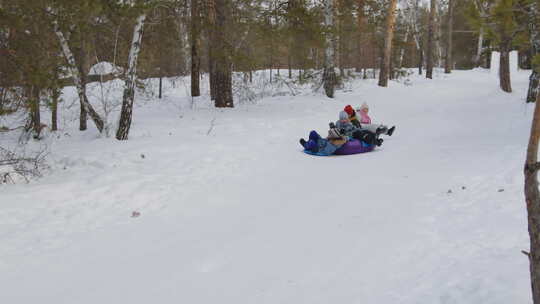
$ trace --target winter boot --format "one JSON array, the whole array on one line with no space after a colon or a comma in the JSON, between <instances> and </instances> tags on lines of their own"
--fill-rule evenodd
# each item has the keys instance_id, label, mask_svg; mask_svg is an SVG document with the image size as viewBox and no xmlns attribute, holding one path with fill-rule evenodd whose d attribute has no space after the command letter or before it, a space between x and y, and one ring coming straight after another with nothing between
<instances>
[{"instance_id":1,"label":"winter boot","mask_svg":"<svg viewBox=\"0 0 540 304\"><path fill-rule=\"evenodd\" d=\"M299 141L301 145L305 150L306 147L306 143L308 143L304 140L306 139L301 138Z\"/></svg>"},{"instance_id":2,"label":"winter boot","mask_svg":"<svg viewBox=\"0 0 540 304\"><path fill-rule=\"evenodd\" d=\"M316 131L312 130L309 135L309 140L311 140L318 141L321 137Z\"/></svg>"},{"instance_id":3,"label":"winter boot","mask_svg":"<svg viewBox=\"0 0 540 304\"><path fill-rule=\"evenodd\" d=\"M395 129L395 126L392 126L389 130L388 128L387 134L388 136L392 136L393 133Z\"/></svg>"},{"instance_id":4,"label":"winter boot","mask_svg":"<svg viewBox=\"0 0 540 304\"><path fill-rule=\"evenodd\" d=\"M388 130L387 127L383 126L381 126L376 129L376 134L377 136L383 134L387 133Z\"/></svg>"},{"instance_id":5,"label":"winter boot","mask_svg":"<svg viewBox=\"0 0 540 304\"><path fill-rule=\"evenodd\" d=\"M379 146L381 146L384 140L379 138L380 139L377 139L376 145Z\"/></svg>"}]
</instances>

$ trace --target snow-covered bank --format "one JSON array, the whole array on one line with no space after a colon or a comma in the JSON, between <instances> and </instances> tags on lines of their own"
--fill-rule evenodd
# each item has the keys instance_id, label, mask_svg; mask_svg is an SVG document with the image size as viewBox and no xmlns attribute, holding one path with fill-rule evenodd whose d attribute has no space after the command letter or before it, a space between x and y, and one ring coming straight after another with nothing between
<instances>
[{"instance_id":1,"label":"snow-covered bank","mask_svg":"<svg viewBox=\"0 0 540 304\"><path fill-rule=\"evenodd\" d=\"M177 90L169 90L162 101L147 99L135 109L130 141L122 142L96 136L96 131L76 132L76 121L64 120L62 135L50 142L53 173L31 184L9 185L0 187L0 303L8 303L370 303L529 303L528 259L519 250L529 247L522 190L522 168L532 109L523 103L528 73L520 72L513 84L515 93L503 94L488 71L456 71L433 81L414 79L412 87L391 83L389 88L378 88L372 80L355 82L348 92L339 92L335 101L319 95L279 96L227 110L216 110L205 106L185 107L189 100ZM374 152L355 156L319 158L303 154L297 141L312 128L325 133L329 120L334 120L345 104L357 104L369 102L373 119L398 126L396 133ZM141 212L141 217L130 217L133 211Z\"/></svg>"}]
</instances>

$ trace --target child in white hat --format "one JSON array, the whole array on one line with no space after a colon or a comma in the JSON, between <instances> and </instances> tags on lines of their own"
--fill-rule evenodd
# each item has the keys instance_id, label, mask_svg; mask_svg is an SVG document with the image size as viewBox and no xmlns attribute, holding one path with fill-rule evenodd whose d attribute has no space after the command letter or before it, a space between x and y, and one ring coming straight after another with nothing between
<instances>
[{"instance_id":1,"label":"child in white hat","mask_svg":"<svg viewBox=\"0 0 540 304\"><path fill-rule=\"evenodd\" d=\"M378 134L384 134L390 136L392 135L395 129L395 125L390 128L389 128L385 125L372 124L370 116L368 115L369 109L369 107L365 101L360 107L356 109L356 112L359 113L360 118L359 120L362 128L364 128L372 131Z\"/></svg>"}]
</instances>

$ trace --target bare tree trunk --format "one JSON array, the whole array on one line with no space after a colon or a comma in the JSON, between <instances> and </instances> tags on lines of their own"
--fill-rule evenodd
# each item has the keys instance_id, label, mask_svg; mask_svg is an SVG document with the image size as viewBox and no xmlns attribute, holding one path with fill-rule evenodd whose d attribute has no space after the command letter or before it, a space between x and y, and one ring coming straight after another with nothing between
<instances>
[{"instance_id":1,"label":"bare tree trunk","mask_svg":"<svg viewBox=\"0 0 540 304\"><path fill-rule=\"evenodd\" d=\"M60 44L62 48L63 54L66 59L68 63L68 68L71 73L77 89L81 106L84 110L90 114L90 116L97 128L100 133L103 131L104 125L103 121L99 115L88 101L86 94L85 86L81 78L81 74L79 70L75 61L75 58L70 48L67 40L62 33L56 20L52 22L54 26L54 31L59 40Z\"/></svg>"},{"instance_id":2,"label":"bare tree trunk","mask_svg":"<svg viewBox=\"0 0 540 304\"><path fill-rule=\"evenodd\" d=\"M484 32L484 28L482 27L480 27L479 32L478 42L476 55L474 61L474 63L476 67L480 67L481 65L481 57L483 49Z\"/></svg>"},{"instance_id":3,"label":"bare tree trunk","mask_svg":"<svg viewBox=\"0 0 540 304\"><path fill-rule=\"evenodd\" d=\"M357 16L357 20L358 30L357 29L358 37L358 42L357 40L358 46L358 57L356 67L356 72L360 72L362 68L362 62L364 54L363 35L364 34L362 34L365 29L365 12L364 14L365 6L365 0L358 0Z\"/></svg>"},{"instance_id":4,"label":"bare tree trunk","mask_svg":"<svg viewBox=\"0 0 540 304\"><path fill-rule=\"evenodd\" d=\"M288 78L291 79L292 77L292 72L291 55L291 51L289 48L288 61L287 60L288 68Z\"/></svg>"},{"instance_id":5,"label":"bare tree trunk","mask_svg":"<svg viewBox=\"0 0 540 304\"><path fill-rule=\"evenodd\" d=\"M36 86L32 86L30 93L30 112L29 110L30 118L30 124L31 128L34 132L34 138L39 138L41 129L40 105L40 88Z\"/></svg>"},{"instance_id":6,"label":"bare tree trunk","mask_svg":"<svg viewBox=\"0 0 540 304\"><path fill-rule=\"evenodd\" d=\"M343 5L342 0L334 0L336 5L334 7L334 14L335 12L334 19L337 24L337 37L335 37L336 48L337 52L335 52L336 56L335 57L337 61L337 65L339 69L342 80L345 74L345 65L344 67L345 62L344 58L345 54L345 43L343 35L343 23L341 19L344 13L343 10Z\"/></svg>"},{"instance_id":7,"label":"bare tree trunk","mask_svg":"<svg viewBox=\"0 0 540 304\"><path fill-rule=\"evenodd\" d=\"M500 55L500 61L499 74L500 86L503 91L508 93L512 92L510 76L509 52L510 46L509 48L509 44L503 43L501 44Z\"/></svg>"},{"instance_id":8,"label":"bare tree trunk","mask_svg":"<svg viewBox=\"0 0 540 304\"><path fill-rule=\"evenodd\" d=\"M388 87L388 82L390 70L390 60L391 56L392 44L395 23L396 13L397 0L390 0L390 2L387 14L386 27L386 33L384 42L383 57L381 63L381 70L379 76L379 80L378 85L382 87Z\"/></svg>"},{"instance_id":9,"label":"bare tree trunk","mask_svg":"<svg viewBox=\"0 0 540 304\"><path fill-rule=\"evenodd\" d=\"M191 0L191 33L190 37L191 43L191 96L200 96L200 58L199 54L200 44L200 23L199 4L199 0Z\"/></svg>"},{"instance_id":10,"label":"bare tree trunk","mask_svg":"<svg viewBox=\"0 0 540 304\"><path fill-rule=\"evenodd\" d=\"M423 71L422 71L424 59L424 51L422 39L419 44L419 48L418 49L419 53L418 60L418 71L419 75L422 75Z\"/></svg>"},{"instance_id":11,"label":"bare tree trunk","mask_svg":"<svg viewBox=\"0 0 540 304\"><path fill-rule=\"evenodd\" d=\"M210 36L209 34L209 54L208 58L209 74L209 80L210 94L211 100L215 100L216 98L216 71L214 54L213 48L214 48L212 40L214 36L212 33Z\"/></svg>"},{"instance_id":12,"label":"bare tree trunk","mask_svg":"<svg viewBox=\"0 0 540 304\"><path fill-rule=\"evenodd\" d=\"M434 36L435 48L437 52L437 57L436 55L437 61L437 67L443 67L443 56L444 58L443 52L442 45L440 37L442 37L442 14L440 13L440 9L439 5L436 6L435 15L435 24L434 28L436 28L437 32Z\"/></svg>"},{"instance_id":13,"label":"bare tree trunk","mask_svg":"<svg viewBox=\"0 0 540 304\"><path fill-rule=\"evenodd\" d=\"M162 91L163 87L162 80L163 78L160 74L159 79L159 87L158 98L161 99L162 99Z\"/></svg>"},{"instance_id":14,"label":"bare tree trunk","mask_svg":"<svg viewBox=\"0 0 540 304\"><path fill-rule=\"evenodd\" d=\"M532 1L529 14L530 18L529 26L529 30L531 46L531 58L533 58L540 53L540 33L538 27L539 15L537 3ZM538 73L539 67L534 64L531 64L532 68L531 74L529 78L529 84L526 102L535 102L537 98L540 79L540 73Z\"/></svg>"},{"instance_id":15,"label":"bare tree trunk","mask_svg":"<svg viewBox=\"0 0 540 304\"><path fill-rule=\"evenodd\" d=\"M540 136L540 108L538 105L540 102L537 98L527 151L526 162L524 168L524 177L525 175L524 190L527 210L528 222L528 228L530 239L530 250L528 254L530 266L531 283L533 303L540 303L540 196L537 175L540 165L537 158L538 152L538 147Z\"/></svg>"},{"instance_id":16,"label":"bare tree trunk","mask_svg":"<svg viewBox=\"0 0 540 304\"><path fill-rule=\"evenodd\" d=\"M336 81L334 58L334 48L335 36L333 32L334 23L333 2L335 0L324 0L324 23L329 32L326 35L325 56L324 60L323 85L326 95L330 98L334 98L334 92Z\"/></svg>"},{"instance_id":17,"label":"bare tree trunk","mask_svg":"<svg viewBox=\"0 0 540 304\"><path fill-rule=\"evenodd\" d=\"M426 71L426 78L432 79L433 71L433 57L434 39L434 30L435 8L436 0L430 0L430 9L428 27L428 33L426 58L427 62Z\"/></svg>"},{"instance_id":18,"label":"bare tree trunk","mask_svg":"<svg viewBox=\"0 0 540 304\"><path fill-rule=\"evenodd\" d=\"M80 76L84 98L87 100L86 90L87 80L87 76L85 72L85 67L87 64L86 62L87 58L85 50L85 46L84 37L80 34L80 45L78 48L79 57L78 68L80 72ZM85 107L80 107L79 130L82 131L87 130L87 112Z\"/></svg>"},{"instance_id":19,"label":"bare tree trunk","mask_svg":"<svg viewBox=\"0 0 540 304\"><path fill-rule=\"evenodd\" d=\"M128 60L128 67L123 96L122 108L120 118L118 129L115 137L119 140L127 140L129 135L130 126L131 126L133 106L135 94L135 86L137 78L137 70L138 56L140 52L144 25L146 18L146 14L142 13L137 19L134 29L132 42Z\"/></svg>"},{"instance_id":20,"label":"bare tree trunk","mask_svg":"<svg viewBox=\"0 0 540 304\"><path fill-rule=\"evenodd\" d=\"M452 55L452 44L453 22L453 0L448 0L448 14L447 35L447 46L445 62L445 73L447 74L451 73L451 72L453 65L452 60L453 62Z\"/></svg>"},{"instance_id":21,"label":"bare tree trunk","mask_svg":"<svg viewBox=\"0 0 540 304\"><path fill-rule=\"evenodd\" d=\"M57 120L58 114L57 116L58 110L58 103L60 96L60 89L55 87L52 91L52 95L51 114L51 130L53 131L57 131L58 129Z\"/></svg>"},{"instance_id":22,"label":"bare tree trunk","mask_svg":"<svg viewBox=\"0 0 540 304\"><path fill-rule=\"evenodd\" d=\"M214 60L216 90L215 103L216 107L234 107L232 91L232 53L230 41L231 5L230 1L226 0L214 0L214 11L210 14L213 18L210 19L211 24L214 28L213 33L215 34L212 44L212 52Z\"/></svg>"},{"instance_id":23,"label":"bare tree trunk","mask_svg":"<svg viewBox=\"0 0 540 304\"><path fill-rule=\"evenodd\" d=\"M531 74L529 78L529 84L526 102L528 103L537 101L536 100L536 98L538 94L538 89L540 81L540 75L537 71L535 67L531 73Z\"/></svg>"},{"instance_id":24,"label":"bare tree trunk","mask_svg":"<svg viewBox=\"0 0 540 304\"><path fill-rule=\"evenodd\" d=\"M358 48L358 58L356 61L356 72L359 73L362 71L362 60L364 52L364 47L362 42L363 36L362 34L365 29L364 30L365 24L365 17L364 12L365 4L365 0L358 0L358 8L356 13L358 30L357 29L358 37L358 42L357 40Z\"/></svg>"}]
</instances>

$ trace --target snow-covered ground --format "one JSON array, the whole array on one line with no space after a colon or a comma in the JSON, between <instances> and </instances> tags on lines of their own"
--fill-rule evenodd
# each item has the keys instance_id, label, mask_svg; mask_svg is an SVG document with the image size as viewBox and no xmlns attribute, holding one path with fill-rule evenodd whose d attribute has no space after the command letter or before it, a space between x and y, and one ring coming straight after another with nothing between
<instances>
[{"instance_id":1,"label":"snow-covered ground","mask_svg":"<svg viewBox=\"0 0 540 304\"><path fill-rule=\"evenodd\" d=\"M489 71L478 70L442 75L432 81L413 77L411 87L392 82L389 88L378 88L373 80L356 82L333 100L314 94L272 97L226 110L216 110L197 100L192 108L184 86L168 87L163 100L144 98L135 109L129 142L99 137L90 121L88 132L77 132L77 106L72 104L74 93L67 89L60 132L44 140L50 148L49 161L53 170L32 183L0 186L0 303L20 304L175 303L291 303L407 303L414 304L455 303L530 303L528 260L519 250L528 249L525 207L522 191L522 169L533 106L524 104L528 73L522 70L514 79L514 94L503 94ZM298 140L314 128L325 135L328 124L346 104L357 105L368 101L373 120L397 125L397 132L372 153L337 157L314 157L302 153Z\"/></svg>"}]
</instances>

